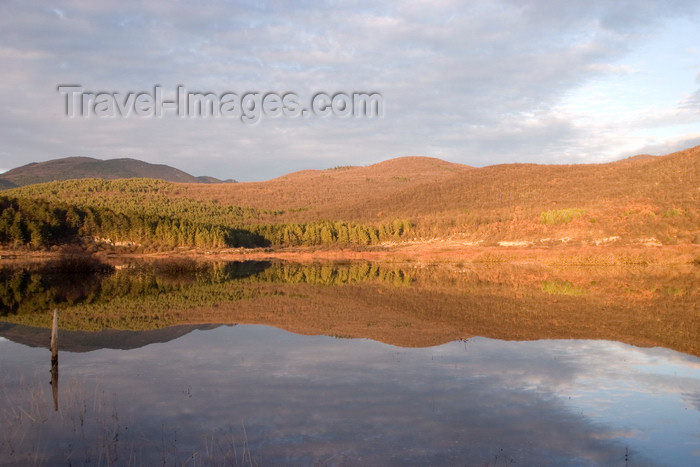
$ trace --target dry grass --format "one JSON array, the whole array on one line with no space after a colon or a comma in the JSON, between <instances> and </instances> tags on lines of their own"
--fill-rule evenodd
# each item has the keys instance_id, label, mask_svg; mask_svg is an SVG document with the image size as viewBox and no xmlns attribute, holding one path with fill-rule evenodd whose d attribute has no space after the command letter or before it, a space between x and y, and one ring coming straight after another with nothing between
<instances>
[{"instance_id":1,"label":"dry grass","mask_svg":"<svg viewBox=\"0 0 700 467\"><path fill-rule=\"evenodd\" d=\"M455 174L470 170L470 167L427 157L403 157L364 167L355 167L351 166L321 170L306 170L289 174L269 181L211 185L193 184L183 185L182 195L196 199L217 199L220 203L237 205L269 210L286 210L294 220L311 221L322 206L332 206L352 200L359 203L409 187L438 182Z\"/></svg>"},{"instance_id":2,"label":"dry grass","mask_svg":"<svg viewBox=\"0 0 700 467\"><path fill-rule=\"evenodd\" d=\"M306 170L264 182L229 184L155 184L152 192L138 193L139 201L153 199L153 204L167 204L174 214L179 207L216 213L223 219L236 219L244 224L302 222L322 220L353 222L376 225L407 218L413 225L411 237L417 240L458 237L463 241L493 245L526 242L532 246L635 245L679 245L700 244L700 146L666 156L633 158L606 164L558 165L510 164L475 168L428 158L415 157L394 159L366 167L342 167L324 170ZM27 187L23 192L35 197L52 197L50 189ZM61 187L51 185L63 198L72 199ZM110 192L111 203L128 194ZM91 199L82 194L74 199ZM108 198L100 196L100 206ZM220 214L232 209L235 214Z\"/></svg>"},{"instance_id":3,"label":"dry grass","mask_svg":"<svg viewBox=\"0 0 700 467\"><path fill-rule=\"evenodd\" d=\"M366 167L354 167L341 170L303 171L265 182L224 185L185 185L181 195L198 199L216 199L220 203L286 211L279 221L304 221L327 219L375 223L396 218L409 219L416 225L416 235L427 237L460 233L473 240L538 240L549 237L573 239L574 243L618 236L628 244L635 239L652 237L665 244L700 242L700 193L697 188L700 171L700 146L663 157L636 158L607 164L558 165L510 164L475 169L428 158L401 158ZM541 214L549 211L559 212L574 208L576 213L560 223L542 224Z\"/></svg>"}]
</instances>

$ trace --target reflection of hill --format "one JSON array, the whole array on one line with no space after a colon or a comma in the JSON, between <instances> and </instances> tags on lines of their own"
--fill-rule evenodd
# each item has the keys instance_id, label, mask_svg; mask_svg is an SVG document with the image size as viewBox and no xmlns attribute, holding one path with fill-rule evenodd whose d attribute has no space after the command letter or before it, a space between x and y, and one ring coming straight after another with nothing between
<instances>
[{"instance_id":1,"label":"reflection of hill","mask_svg":"<svg viewBox=\"0 0 700 467\"><path fill-rule=\"evenodd\" d=\"M279 288L284 294L268 294L258 299L239 303L227 313L223 309L201 309L196 320L232 320L238 323L268 324L303 334L323 334L341 337L362 337L402 346L430 346L461 338L480 336L509 340L525 340L569 338L614 340L642 346L661 346L700 356L700 269L691 267L667 270L608 268L594 269L548 269L536 267L489 266L451 270L441 267L414 270L410 273L414 281L409 287L395 287L386 283L364 283L331 288L301 284Z\"/></svg>"},{"instance_id":2,"label":"reflection of hill","mask_svg":"<svg viewBox=\"0 0 700 467\"><path fill-rule=\"evenodd\" d=\"M674 267L625 267L571 268L528 265L475 264L466 266L446 265L427 266L367 263L329 264L300 264L273 262L260 265L253 263L215 264L188 275L166 277L123 270L103 280L97 291L81 302L63 303L60 308L61 326L66 329L99 331L105 329L145 330L177 325L195 325L212 323L273 325L296 333L368 338L400 346L430 346L461 338L480 336L511 340L556 338L606 339L644 346L661 346L700 356L700 267L689 265ZM48 327L50 322L49 307L42 307L7 316L3 320L27 325Z\"/></svg>"},{"instance_id":3,"label":"reflection of hill","mask_svg":"<svg viewBox=\"0 0 700 467\"><path fill-rule=\"evenodd\" d=\"M107 329L95 332L61 330L59 337L60 351L79 352L86 352L105 348L125 350L133 349L156 343L164 343L181 337L195 330L207 330L216 328L221 325L181 325L145 331L131 331ZM4 323L0 323L0 335L14 342L33 347L49 347L50 329Z\"/></svg>"}]
</instances>

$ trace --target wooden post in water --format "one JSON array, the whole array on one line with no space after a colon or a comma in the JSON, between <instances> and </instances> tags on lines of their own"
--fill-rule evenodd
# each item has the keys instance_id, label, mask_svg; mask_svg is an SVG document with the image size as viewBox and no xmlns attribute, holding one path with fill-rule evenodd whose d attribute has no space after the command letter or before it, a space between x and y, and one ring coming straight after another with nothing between
<instances>
[{"instance_id":1,"label":"wooden post in water","mask_svg":"<svg viewBox=\"0 0 700 467\"><path fill-rule=\"evenodd\" d=\"M57 309L54 309L50 341L51 355L51 363L52 367L58 364L58 313Z\"/></svg>"},{"instance_id":2,"label":"wooden post in water","mask_svg":"<svg viewBox=\"0 0 700 467\"><path fill-rule=\"evenodd\" d=\"M54 406L55 411L58 411L58 315L57 309L54 309L50 341L51 355L51 381Z\"/></svg>"}]
</instances>

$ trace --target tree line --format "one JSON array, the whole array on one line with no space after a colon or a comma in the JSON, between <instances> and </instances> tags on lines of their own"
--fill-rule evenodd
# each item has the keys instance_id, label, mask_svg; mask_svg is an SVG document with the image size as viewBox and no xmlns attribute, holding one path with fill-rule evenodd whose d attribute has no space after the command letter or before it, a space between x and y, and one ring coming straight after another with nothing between
<instances>
[{"instance_id":1,"label":"tree line","mask_svg":"<svg viewBox=\"0 0 700 467\"><path fill-rule=\"evenodd\" d=\"M188 212L184 212L179 216L165 216L136 211L117 212L106 207L82 206L40 199L0 196L0 244L12 247L44 248L53 245L83 242L87 240L111 244L132 244L147 248L166 248L189 247L205 248L291 246L312 246L337 244L358 245L371 245L402 238L411 231L411 223L405 220L397 220L377 227L341 221L317 221L305 223L263 224L245 225L241 223L228 224L203 221L199 213L188 216Z\"/></svg>"}]
</instances>

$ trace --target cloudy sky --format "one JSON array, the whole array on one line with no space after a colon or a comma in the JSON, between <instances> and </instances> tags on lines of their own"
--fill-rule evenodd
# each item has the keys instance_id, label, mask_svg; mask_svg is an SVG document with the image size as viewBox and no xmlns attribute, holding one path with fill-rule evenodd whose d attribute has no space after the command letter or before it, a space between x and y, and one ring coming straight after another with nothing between
<instances>
[{"instance_id":1,"label":"cloudy sky","mask_svg":"<svg viewBox=\"0 0 700 467\"><path fill-rule=\"evenodd\" d=\"M66 156L129 157L171 165L194 174L242 180L266 180L295 170L369 164L400 156L431 156L475 166L514 162L563 163L602 162L642 153L662 154L700 144L700 7L695 0L651 1L588 0L563 2L554 0L278 2L132 2L121 0L48 2L4 1L0 2L0 142L0 169ZM378 92L383 98L382 117L263 116L253 125L231 117L179 117L175 111L165 111L162 116L66 116L65 98L56 87L63 84L79 84L85 92L150 93L160 84L165 100L174 98L178 84L191 91L243 94L294 93L304 109L315 94Z\"/></svg>"}]
</instances>

